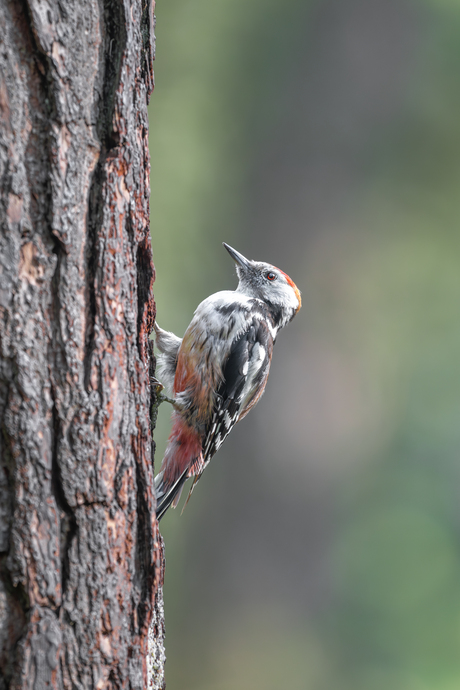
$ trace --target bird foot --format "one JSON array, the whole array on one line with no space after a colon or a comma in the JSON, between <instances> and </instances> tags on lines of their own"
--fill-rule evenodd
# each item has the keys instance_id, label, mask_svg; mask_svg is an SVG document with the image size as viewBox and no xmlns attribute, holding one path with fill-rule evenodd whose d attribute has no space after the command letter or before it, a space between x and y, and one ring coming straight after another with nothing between
<instances>
[{"instance_id":1,"label":"bird foot","mask_svg":"<svg viewBox=\"0 0 460 690\"><path fill-rule=\"evenodd\" d=\"M159 402L159 404L166 401L172 405L176 411L182 411L183 407L183 406L174 399L167 396L161 393L157 395L157 399Z\"/></svg>"},{"instance_id":2,"label":"bird foot","mask_svg":"<svg viewBox=\"0 0 460 690\"><path fill-rule=\"evenodd\" d=\"M164 386L159 380L154 377L150 377L151 388L154 394L154 399L151 405L151 419L152 429L155 429L159 406L161 403L166 402L170 403L174 408L175 410L179 412L183 410L183 406L174 399L169 397L162 393Z\"/></svg>"}]
</instances>

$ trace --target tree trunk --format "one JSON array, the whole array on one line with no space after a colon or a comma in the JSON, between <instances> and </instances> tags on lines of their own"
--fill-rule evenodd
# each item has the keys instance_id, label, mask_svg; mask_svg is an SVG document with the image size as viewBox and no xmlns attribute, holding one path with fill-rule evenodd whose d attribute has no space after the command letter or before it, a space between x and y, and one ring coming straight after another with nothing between
<instances>
[{"instance_id":1,"label":"tree trunk","mask_svg":"<svg viewBox=\"0 0 460 690\"><path fill-rule=\"evenodd\" d=\"M150 426L150 378L154 364L149 338L156 312L151 289L154 279L149 230L149 175L147 102L153 87L153 0L2 0L0 7L0 263L0 424L0 688L143 689L147 684L148 631L162 631L161 601L152 624L154 598L161 579L162 555L153 490L153 445ZM150 670L152 685L161 688L163 676ZM151 653L161 657L152 640Z\"/></svg>"}]
</instances>

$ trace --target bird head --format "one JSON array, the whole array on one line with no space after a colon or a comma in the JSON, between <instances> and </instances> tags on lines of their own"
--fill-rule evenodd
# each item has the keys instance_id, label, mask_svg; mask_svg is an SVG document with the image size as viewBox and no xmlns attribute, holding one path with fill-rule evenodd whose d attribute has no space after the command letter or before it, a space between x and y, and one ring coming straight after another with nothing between
<instances>
[{"instance_id":1,"label":"bird head","mask_svg":"<svg viewBox=\"0 0 460 690\"><path fill-rule=\"evenodd\" d=\"M280 328L290 321L301 308L301 293L290 277L278 268L268 263L248 260L240 253L227 244L222 243L236 264L236 269L239 280L237 291L247 296L262 300L278 315Z\"/></svg>"}]
</instances>

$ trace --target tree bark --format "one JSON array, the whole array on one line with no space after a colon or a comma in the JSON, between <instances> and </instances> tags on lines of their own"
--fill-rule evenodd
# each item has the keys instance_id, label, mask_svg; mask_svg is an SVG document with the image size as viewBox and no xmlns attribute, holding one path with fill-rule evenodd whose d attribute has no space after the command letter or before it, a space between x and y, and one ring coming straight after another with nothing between
<instances>
[{"instance_id":1,"label":"tree bark","mask_svg":"<svg viewBox=\"0 0 460 690\"><path fill-rule=\"evenodd\" d=\"M162 553L153 492L153 446L149 418L154 360L149 339L155 314L152 288L154 277L149 230L149 172L147 103L153 87L154 0L2 0L0 7L0 263L0 423L0 689L145 689L147 682L148 633L163 627L156 617L152 623L155 594L162 577Z\"/></svg>"}]
</instances>

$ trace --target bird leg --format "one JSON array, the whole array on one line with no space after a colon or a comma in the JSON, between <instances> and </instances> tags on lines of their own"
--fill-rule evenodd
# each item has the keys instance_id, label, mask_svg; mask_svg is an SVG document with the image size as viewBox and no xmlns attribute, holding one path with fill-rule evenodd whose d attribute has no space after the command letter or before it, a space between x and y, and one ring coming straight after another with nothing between
<instances>
[{"instance_id":1,"label":"bird leg","mask_svg":"<svg viewBox=\"0 0 460 690\"><path fill-rule=\"evenodd\" d=\"M174 399L169 397L162 393L164 389L164 385L157 379L151 375L150 380L152 386L155 390L155 394L157 399L160 405L163 401L170 402L177 411L181 411L184 407Z\"/></svg>"},{"instance_id":2,"label":"bird leg","mask_svg":"<svg viewBox=\"0 0 460 690\"><path fill-rule=\"evenodd\" d=\"M160 404L166 401L172 405L176 411L183 411L183 406L174 399L169 397L162 393L164 386L159 380L152 376L150 378L152 395L151 412L151 421L152 429L155 428Z\"/></svg>"}]
</instances>

